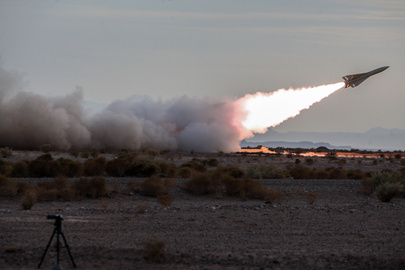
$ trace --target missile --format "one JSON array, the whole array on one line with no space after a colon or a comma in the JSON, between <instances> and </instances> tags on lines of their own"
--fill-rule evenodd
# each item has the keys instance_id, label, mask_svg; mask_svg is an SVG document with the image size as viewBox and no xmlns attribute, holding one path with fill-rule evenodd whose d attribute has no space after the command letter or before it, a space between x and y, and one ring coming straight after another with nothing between
<instances>
[{"instance_id":1,"label":"missile","mask_svg":"<svg viewBox=\"0 0 405 270\"><path fill-rule=\"evenodd\" d=\"M390 66L384 66L365 73L361 73L357 74L347 75L343 77L345 84L345 88L350 87L348 86L354 87L358 86L360 84L365 80L371 76L381 72L387 69Z\"/></svg>"}]
</instances>

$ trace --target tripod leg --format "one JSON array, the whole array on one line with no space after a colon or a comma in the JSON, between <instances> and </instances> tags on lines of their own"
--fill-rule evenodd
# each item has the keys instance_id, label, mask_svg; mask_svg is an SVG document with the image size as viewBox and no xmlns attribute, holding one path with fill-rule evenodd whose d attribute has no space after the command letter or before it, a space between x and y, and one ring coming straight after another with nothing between
<instances>
[{"instance_id":1,"label":"tripod leg","mask_svg":"<svg viewBox=\"0 0 405 270\"><path fill-rule=\"evenodd\" d=\"M69 255L71 260L74 267L75 269L76 267L76 265L72 256L70 250L69 246L63 233L63 232L60 233L62 236L67 249Z\"/></svg>"},{"instance_id":2,"label":"tripod leg","mask_svg":"<svg viewBox=\"0 0 405 270\"><path fill-rule=\"evenodd\" d=\"M42 263L44 259L48 249L57 230L56 228L55 228L51 237L47 245L43 255L39 264L38 263L38 268L40 268Z\"/></svg>"}]
</instances>

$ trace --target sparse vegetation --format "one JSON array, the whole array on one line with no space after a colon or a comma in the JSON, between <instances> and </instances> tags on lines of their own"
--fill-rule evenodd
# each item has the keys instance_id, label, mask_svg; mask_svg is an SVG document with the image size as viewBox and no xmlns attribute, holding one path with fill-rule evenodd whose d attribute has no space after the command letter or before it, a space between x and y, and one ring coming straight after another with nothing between
<instances>
[{"instance_id":1,"label":"sparse vegetation","mask_svg":"<svg viewBox=\"0 0 405 270\"><path fill-rule=\"evenodd\" d=\"M163 241L159 240L157 240L149 239L143 243L144 251L144 252L146 259L156 262L160 262L164 254L165 244Z\"/></svg>"}]
</instances>

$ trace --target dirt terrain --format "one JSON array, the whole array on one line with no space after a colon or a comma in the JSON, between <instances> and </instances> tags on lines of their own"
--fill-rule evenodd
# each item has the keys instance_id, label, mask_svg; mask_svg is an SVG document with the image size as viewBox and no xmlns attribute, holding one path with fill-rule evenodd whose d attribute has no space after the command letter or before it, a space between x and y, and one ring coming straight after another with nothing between
<instances>
[{"instance_id":1,"label":"dirt terrain","mask_svg":"<svg viewBox=\"0 0 405 270\"><path fill-rule=\"evenodd\" d=\"M244 201L238 198L217 198L213 195L193 196L176 187L169 193L175 200L169 208L156 203L156 199L139 195L117 195L110 198L64 202L50 202L36 203L31 210L21 210L18 199L2 199L0 203L0 269L32 269L37 267L54 227L53 221L45 217L50 214L62 214L64 219L62 223L65 235L78 269L405 269L405 199L397 198L390 203L379 202L375 197L367 197L357 193L360 183L355 180L284 180L262 180L266 186L274 187L287 194L282 201L274 205L258 200ZM147 258L144 242L159 241L165 243L160 257ZM50 269L56 262L56 247L52 243L41 268ZM61 263L65 270L73 268L64 245L61 249ZM312 205L306 197L308 193L318 194ZM107 182L124 182L128 179L109 178ZM183 181L177 180L177 186Z\"/></svg>"}]
</instances>

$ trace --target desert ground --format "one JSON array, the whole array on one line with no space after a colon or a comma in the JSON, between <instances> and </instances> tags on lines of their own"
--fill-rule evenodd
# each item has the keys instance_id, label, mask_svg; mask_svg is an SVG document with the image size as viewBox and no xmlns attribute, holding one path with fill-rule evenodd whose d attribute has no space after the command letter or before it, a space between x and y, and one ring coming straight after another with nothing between
<instances>
[{"instance_id":1,"label":"desert ground","mask_svg":"<svg viewBox=\"0 0 405 270\"><path fill-rule=\"evenodd\" d=\"M29 210L22 210L20 203L21 198L0 198L0 269L36 269L54 228L54 220L47 219L47 215L63 215L62 228L78 269L405 269L405 198L396 198L388 203L380 202L374 195L366 196L358 192L361 187L360 180L332 179L260 179L265 186L275 188L286 195L278 201L271 203L258 199L243 200L238 197L217 196L213 194L198 196L185 192L181 187L185 179L175 178L176 186L168 193L175 199L170 206L163 206L154 198L135 193L121 192L102 198L66 201L38 202ZM293 163L296 158L289 159L282 156L207 154L203 157L217 157L220 166L232 164L241 167L247 167L253 164L276 164L281 167ZM351 158L340 166L375 171L387 169L399 169L403 165L398 161L373 162L368 158ZM40 268L51 269L56 263L56 244L52 243ZM159 155L157 159L169 158L178 165L200 154L173 154ZM61 238L60 262L64 269L73 269L66 247ZM105 177L109 186L124 187L127 181L132 180L142 182L142 178L121 178ZM318 157L313 166L326 167L338 161ZM36 156L31 152L16 152L9 160ZM41 179L23 179L34 183Z\"/></svg>"}]
</instances>

